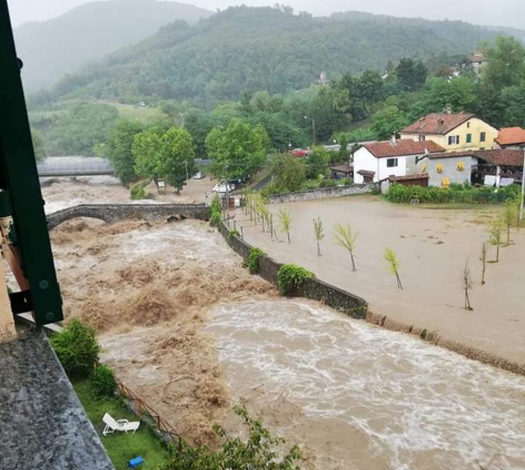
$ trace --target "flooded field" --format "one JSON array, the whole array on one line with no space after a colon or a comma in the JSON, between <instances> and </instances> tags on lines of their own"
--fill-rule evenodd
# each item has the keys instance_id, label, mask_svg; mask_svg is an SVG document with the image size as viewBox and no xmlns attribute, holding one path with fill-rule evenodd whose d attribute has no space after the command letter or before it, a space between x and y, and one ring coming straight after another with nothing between
<instances>
[{"instance_id":1,"label":"flooded field","mask_svg":"<svg viewBox=\"0 0 525 470\"><path fill-rule=\"evenodd\" d=\"M222 372L233 399L244 399L270 423L290 438L304 444L318 469L477 469L491 461L507 462L502 468L525 468L525 378L498 370L403 334L388 331L349 318L316 303L299 300L274 299L265 301L249 301L215 307L207 328L216 338Z\"/></svg>"}]
</instances>

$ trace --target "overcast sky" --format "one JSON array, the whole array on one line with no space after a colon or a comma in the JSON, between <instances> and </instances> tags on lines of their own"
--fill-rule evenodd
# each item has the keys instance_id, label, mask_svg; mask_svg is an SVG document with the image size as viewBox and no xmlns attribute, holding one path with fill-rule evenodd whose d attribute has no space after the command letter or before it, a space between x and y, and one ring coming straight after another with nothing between
<instances>
[{"instance_id":1,"label":"overcast sky","mask_svg":"<svg viewBox=\"0 0 525 470\"><path fill-rule=\"evenodd\" d=\"M316 15L326 15L338 11L356 10L400 16L408 16L423 17L431 19L458 19L477 24L487 24L523 28L523 19L525 15L525 0L440 0L432 2L421 0L292 0L286 1L280 0L280 3L290 5L297 11L308 11ZM42 21L59 15L73 8L92 0L8 0L14 26L30 21ZM179 3L188 3L212 10L223 9L235 4L258 5L274 5L278 0L183 0Z\"/></svg>"}]
</instances>

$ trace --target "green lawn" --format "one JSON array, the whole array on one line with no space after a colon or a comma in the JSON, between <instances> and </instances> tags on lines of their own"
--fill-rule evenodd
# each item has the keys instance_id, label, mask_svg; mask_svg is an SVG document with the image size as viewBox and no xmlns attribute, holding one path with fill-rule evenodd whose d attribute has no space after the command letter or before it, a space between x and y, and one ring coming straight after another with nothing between
<instances>
[{"instance_id":1,"label":"green lawn","mask_svg":"<svg viewBox=\"0 0 525 470\"><path fill-rule=\"evenodd\" d=\"M169 453L162 443L143 422L135 434L131 433L117 433L106 436L102 436L103 425L102 420L103 415L107 412L116 419L126 418L131 421L139 419L136 415L129 411L119 399L95 399L91 393L89 380L73 381L74 388L89 418L99 434L108 454L117 470L124 470L128 468L128 461L132 458L139 456L144 457L144 462L139 468L143 470L160 470L169 462Z\"/></svg>"}]
</instances>

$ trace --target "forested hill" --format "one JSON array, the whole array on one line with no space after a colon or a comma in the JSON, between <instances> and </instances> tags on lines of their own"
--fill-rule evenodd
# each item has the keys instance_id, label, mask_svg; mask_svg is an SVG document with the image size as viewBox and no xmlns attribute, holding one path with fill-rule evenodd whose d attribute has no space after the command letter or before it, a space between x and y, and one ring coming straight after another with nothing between
<instances>
[{"instance_id":1,"label":"forested hill","mask_svg":"<svg viewBox=\"0 0 525 470\"><path fill-rule=\"evenodd\" d=\"M22 75L25 88L30 91L50 87L60 80L66 73L70 73L94 60L101 60L108 53L137 42L157 32L160 27L174 20L183 20L193 24L201 18L210 16L212 12L190 5L167 1L141 0L111 0L88 3L76 8L67 13L49 21L28 23L14 30L18 54L25 64Z\"/></svg>"},{"instance_id":2,"label":"forested hill","mask_svg":"<svg viewBox=\"0 0 525 470\"><path fill-rule=\"evenodd\" d=\"M155 35L140 43L111 55L104 62L81 73L63 80L47 98L52 100L69 95L88 96L105 99L117 98L131 102L150 96L178 99L187 99L208 107L220 100L237 98L245 90L267 90L272 93L281 93L310 86L321 72L327 72L329 79L336 79L348 72L356 73L369 68L384 69L389 61L396 61L402 57L426 57L444 52L456 54L471 52L480 41L494 36L497 32L462 22L436 21L397 18L358 13L347 13L325 18L314 18L307 14L294 15L290 9L243 7L230 8L192 26L179 22L165 26Z\"/></svg>"}]
</instances>

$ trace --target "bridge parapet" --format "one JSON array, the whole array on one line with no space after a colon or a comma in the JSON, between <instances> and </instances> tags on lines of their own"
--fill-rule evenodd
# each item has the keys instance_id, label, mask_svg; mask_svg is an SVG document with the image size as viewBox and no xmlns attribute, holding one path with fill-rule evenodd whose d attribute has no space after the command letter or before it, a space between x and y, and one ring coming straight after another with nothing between
<instances>
[{"instance_id":1,"label":"bridge parapet","mask_svg":"<svg viewBox=\"0 0 525 470\"><path fill-rule=\"evenodd\" d=\"M80 217L86 217L99 219L109 223L130 218L139 218L147 220L161 220L170 217L177 217L204 220L209 220L210 216L210 209L204 204L150 204L84 204L71 207L47 215L48 229L51 230L65 221Z\"/></svg>"}]
</instances>

